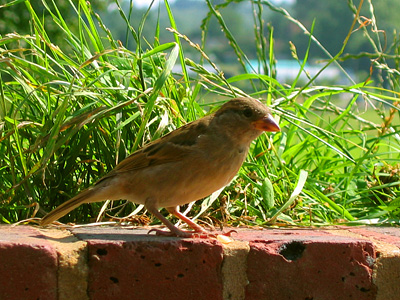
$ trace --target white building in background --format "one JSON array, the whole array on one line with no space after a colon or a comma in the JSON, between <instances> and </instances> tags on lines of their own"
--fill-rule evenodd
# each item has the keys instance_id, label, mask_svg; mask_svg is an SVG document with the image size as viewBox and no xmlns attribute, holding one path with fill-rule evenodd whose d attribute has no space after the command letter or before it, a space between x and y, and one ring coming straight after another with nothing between
<instances>
[{"instance_id":1,"label":"white building in background","mask_svg":"<svg viewBox=\"0 0 400 300\"><path fill-rule=\"evenodd\" d=\"M293 60L282 60L278 59L276 63L276 79L282 83L286 82L291 83L299 76L299 81L302 83L309 81L310 78L312 78L324 67L325 63L314 64L306 63L303 69L300 74L301 66L299 61ZM339 67L334 65L330 65L318 76L317 81L321 81L328 82L332 84L348 84L350 81ZM257 60L250 60L250 64L252 71L256 73L260 72L263 73L261 69ZM353 78L353 73L346 70Z\"/></svg>"}]
</instances>

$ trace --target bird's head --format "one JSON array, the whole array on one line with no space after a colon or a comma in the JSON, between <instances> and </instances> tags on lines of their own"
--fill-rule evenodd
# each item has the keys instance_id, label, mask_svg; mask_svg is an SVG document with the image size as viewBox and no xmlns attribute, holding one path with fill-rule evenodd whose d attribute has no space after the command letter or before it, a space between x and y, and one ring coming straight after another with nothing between
<instances>
[{"instance_id":1,"label":"bird's head","mask_svg":"<svg viewBox=\"0 0 400 300\"><path fill-rule=\"evenodd\" d=\"M270 109L259 101L252 98L243 97L233 99L225 103L219 110L215 112L215 117L218 124L226 133L239 139L249 143L265 131L272 132L280 131L280 127L276 121L272 116Z\"/></svg>"}]
</instances>

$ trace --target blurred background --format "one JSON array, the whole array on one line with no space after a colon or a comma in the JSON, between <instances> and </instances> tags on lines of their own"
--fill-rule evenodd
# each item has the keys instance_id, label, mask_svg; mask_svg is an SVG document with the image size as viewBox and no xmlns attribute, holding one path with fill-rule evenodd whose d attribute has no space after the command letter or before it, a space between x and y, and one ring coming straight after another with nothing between
<instances>
[{"instance_id":1,"label":"blurred background","mask_svg":"<svg viewBox=\"0 0 400 300\"><path fill-rule=\"evenodd\" d=\"M347 35L355 13L354 9L360 1L280 0L260 1L263 5L262 16L266 26L273 29L273 34L276 64L277 80L291 82L300 70L299 63L293 59L292 50L289 42L293 43L299 59L303 59L307 51L309 58L306 68L312 77L329 57L321 49L312 42L308 51L309 40L301 29L281 13L277 13L272 6L268 10L268 3L280 9L285 9L293 19L298 20L310 31L314 22L312 34L332 56L339 52ZM199 29L208 21L204 50L214 62L218 64L228 77L242 72L236 54L225 38L217 19L209 16L210 10L205 0L171 0L169 3L174 14L176 25L181 34L188 36L194 43L201 44L204 33ZM231 33L249 60L254 72L259 72L255 35L254 21L259 11L255 12L253 1L231 1L213 0L213 6L223 5L218 9ZM356 24L355 31L346 45L345 53L341 58L341 64L356 82L367 79L370 73L371 57L368 53L373 53L375 49L364 35L363 26L368 26L372 20L364 16L364 24ZM373 1L374 13L382 41L383 51L391 52L400 22L398 15L400 8L400 2L396 0L386 0L384 1ZM115 38L121 41L124 46L131 50L136 48L135 41L127 32L126 24L121 21L118 7L115 1L98 0L91 3L94 11L100 15L104 23L110 30ZM20 3L0 10L0 35L15 32L29 35L31 28L29 11L25 9L24 1ZM143 29L143 35L151 45L155 36L155 24L159 21L160 31L166 31L166 27L171 27L163 1L154 1ZM137 29L144 14L152 2L149 0L117 1L128 17L132 26ZM318 78L329 83L345 84L349 83L335 66L330 66ZM73 21L76 15L67 0L57 1L58 7L72 31L78 23ZM52 40L62 47L64 35L54 23L48 22L47 32ZM42 19L51 18L40 0L31 0L31 5ZM185 55L195 61L201 60L198 51L184 43ZM160 43L173 41L173 33L161 32ZM369 7L364 5L360 15L370 16Z\"/></svg>"}]
</instances>

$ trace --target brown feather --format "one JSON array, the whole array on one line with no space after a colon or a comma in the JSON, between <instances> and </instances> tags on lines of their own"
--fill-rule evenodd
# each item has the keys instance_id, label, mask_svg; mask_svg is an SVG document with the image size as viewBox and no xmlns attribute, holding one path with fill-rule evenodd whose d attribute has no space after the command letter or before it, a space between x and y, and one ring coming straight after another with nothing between
<instances>
[{"instance_id":1,"label":"brown feather","mask_svg":"<svg viewBox=\"0 0 400 300\"><path fill-rule=\"evenodd\" d=\"M116 176L121 173L130 172L151 166L155 166L175 161L181 160L193 151L192 146L195 145L200 135L204 134L206 132L209 121L214 115L210 115L203 118L202 123L197 120L187 124L175 130L173 135L170 133L138 150L133 153L123 160L110 172L96 182L96 185L101 182L112 177Z\"/></svg>"},{"instance_id":2,"label":"brown feather","mask_svg":"<svg viewBox=\"0 0 400 300\"><path fill-rule=\"evenodd\" d=\"M57 220L65 215L82 204L87 203L100 201L104 199L99 200L95 195L97 194L97 190L92 188L88 188L80 193L76 196L65 202L49 213L41 219L40 224L43 226L51 223Z\"/></svg>"}]
</instances>

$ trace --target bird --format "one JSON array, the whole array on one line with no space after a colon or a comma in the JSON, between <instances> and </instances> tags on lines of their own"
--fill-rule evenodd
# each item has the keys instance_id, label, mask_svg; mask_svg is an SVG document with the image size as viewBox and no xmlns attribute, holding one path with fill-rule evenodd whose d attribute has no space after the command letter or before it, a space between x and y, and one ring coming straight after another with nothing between
<instances>
[{"instance_id":1,"label":"bird","mask_svg":"<svg viewBox=\"0 0 400 300\"><path fill-rule=\"evenodd\" d=\"M125 199L138 204L143 204L147 210L162 222L170 230L152 229L156 235L161 235L181 237L207 237L211 234L179 211L179 206L204 198L229 184L237 173L245 160L252 142L264 132L279 132L280 128L268 107L258 100L248 97L238 97L225 102L218 110L192 122L186 124L137 150L123 160L113 169L93 185L79 193L50 212L41 219L40 225L45 226L57 220L82 204L111 200ZM193 230L184 230L175 226L158 210L164 208L170 213L187 224Z\"/></svg>"}]
</instances>

